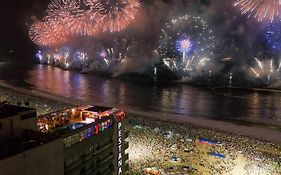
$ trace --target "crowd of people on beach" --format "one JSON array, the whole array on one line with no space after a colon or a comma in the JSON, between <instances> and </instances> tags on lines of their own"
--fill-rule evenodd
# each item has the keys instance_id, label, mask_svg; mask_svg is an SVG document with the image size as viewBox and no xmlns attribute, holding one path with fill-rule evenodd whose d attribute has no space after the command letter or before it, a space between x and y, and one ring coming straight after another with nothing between
<instances>
[{"instance_id":1,"label":"crowd of people on beach","mask_svg":"<svg viewBox=\"0 0 281 175\"><path fill-rule=\"evenodd\" d=\"M281 145L266 142L240 135L223 132L218 130L195 127L187 123L177 123L166 121L162 121L149 117L145 117L133 114L127 114L127 129L129 132L129 149L127 150L129 154L129 165L130 169L126 174L153 174L158 175L163 174L167 175L172 174L207 174L219 174L230 175L234 173L244 175L281 175ZM72 105L40 97L23 94L4 88L0 88L0 102L6 101L12 104L27 106L37 109L38 116L60 110L72 107Z\"/></svg>"},{"instance_id":2,"label":"crowd of people on beach","mask_svg":"<svg viewBox=\"0 0 281 175\"><path fill-rule=\"evenodd\" d=\"M160 121L140 116L134 116L130 115L128 119L128 129L130 133L129 138L129 162L130 170L127 174L217 174L229 175L237 173L243 175L277 175L281 174L281 146L274 144L254 139L236 134L225 133L225 132L209 129L195 127L188 124L176 123L164 121Z\"/></svg>"}]
</instances>

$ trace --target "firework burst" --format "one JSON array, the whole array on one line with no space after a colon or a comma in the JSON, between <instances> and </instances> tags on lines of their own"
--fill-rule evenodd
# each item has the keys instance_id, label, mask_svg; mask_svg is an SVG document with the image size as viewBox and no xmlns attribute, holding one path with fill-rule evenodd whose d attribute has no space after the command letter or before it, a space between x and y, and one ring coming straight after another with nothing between
<instances>
[{"instance_id":1,"label":"firework burst","mask_svg":"<svg viewBox=\"0 0 281 175\"><path fill-rule=\"evenodd\" d=\"M73 0L53 0L48 6L46 13L47 13L46 20L52 19L50 20L57 19L62 19L70 17L75 15L81 13L79 9L79 5Z\"/></svg>"},{"instance_id":2,"label":"firework burst","mask_svg":"<svg viewBox=\"0 0 281 175\"><path fill-rule=\"evenodd\" d=\"M266 39L267 43L269 46L271 48L277 51L281 52L281 21L279 20L275 20L267 27L266 34Z\"/></svg>"},{"instance_id":3,"label":"firework burst","mask_svg":"<svg viewBox=\"0 0 281 175\"><path fill-rule=\"evenodd\" d=\"M102 21L100 25L103 31L116 32L120 31L124 29L130 25L135 18L135 16L137 13L140 6L140 4L138 0L105 0L103 1L99 1L101 2L104 9L103 10L103 14Z\"/></svg>"},{"instance_id":4,"label":"firework burst","mask_svg":"<svg viewBox=\"0 0 281 175\"><path fill-rule=\"evenodd\" d=\"M64 27L62 24L50 25L48 23L42 22L37 22L31 26L29 33L30 38L37 44L43 46L54 46L62 44L69 41L70 37L64 31Z\"/></svg>"},{"instance_id":5,"label":"firework burst","mask_svg":"<svg viewBox=\"0 0 281 175\"><path fill-rule=\"evenodd\" d=\"M32 25L29 33L32 40L37 44L43 46L56 46L69 41L70 38L74 38L78 36L97 36L101 32L117 32L122 30L129 26L135 18L137 12L140 5L139 0L103 0L105 1L97 0L53 0L48 6L46 13L47 14L44 18L42 22L37 22Z\"/></svg>"},{"instance_id":6,"label":"firework burst","mask_svg":"<svg viewBox=\"0 0 281 175\"><path fill-rule=\"evenodd\" d=\"M97 24L102 17L100 12L104 9L101 4L98 0L83 0L79 1L73 0L53 0L48 6L46 13L46 17L44 17L43 22L37 22L32 25L29 34L31 39L37 44L43 46L56 46L68 42L70 38L77 36L95 36L99 31Z\"/></svg>"},{"instance_id":7,"label":"firework burst","mask_svg":"<svg viewBox=\"0 0 281 175\"><path fill-rule=\"evenodd\" d=\"M68 35L78 35L87 36L96 35L94 34L98 31L97 27L97 24L101 18L102 17L100 13L103 9L102 5L101 4L98 0L84 0L80 1L70 0L54 0L48 7L46 19L51 24L55 25L57 24L55 23L64 24L66 30L64 30L70 34Z\"/></svg>"},{"instance_id":8,"label":"firework burst","mask_svg":"<svg viewBox=\"0 0 281 175\"><path fill-rule=\"evenodd\" d=\"M189 38L184 39L179 41L177 41L177 47L180 52L189 52L191 50L192 46L192 44Z\"/></svg>"},{"instance_id":9,"label":"firework burst","mask_svg":"<svg viewBox=\"0 0 281 175\"><path fill-rule=\"evenodd\" d=\"M272 22L280 13L281 11L281 0L236 0L234 4L234 6L240 7L242 15L243 14L248 14L248 17L252 17L251 16L255 17L258 21L269 20Z\"/></svg>"},{"instance_id":10,"label":"firework burst","mask_svg":"<svg viewBox=\"0 0 281 175\"><path fill-rule=\"evenodd\" d=\"M264 60L262 61L257 58L254 58L254 63L251 67L250 65L250 74L255 77L261 80L262 80L263 83L267 84L267 85L276 81L280 78L280 74L281 62L279 61L278 63L273 60Z\"/></svg>"},{"instance_id":11,"label":"firework burst","mask_svg":"<svg viewBox=\"0 0 281 175\"><path fill-rule=\"evenodd\" d=\"M190 70L194 69L201 59L205 58L209 58L213 57L213 51L215 48L215 38L212 30L208 26L205 21L199 17L189 16L191 15L187 15L174 19L169 22L165 24L164 28L162 30L162 34L159 41L159 52L163 60L170 60L175 60L175 62L180 63L182 70ZM173 65L177 65L173 61L172 61ZM175 66L173 67L179 67Z\"/></svg>"}]
</instances>

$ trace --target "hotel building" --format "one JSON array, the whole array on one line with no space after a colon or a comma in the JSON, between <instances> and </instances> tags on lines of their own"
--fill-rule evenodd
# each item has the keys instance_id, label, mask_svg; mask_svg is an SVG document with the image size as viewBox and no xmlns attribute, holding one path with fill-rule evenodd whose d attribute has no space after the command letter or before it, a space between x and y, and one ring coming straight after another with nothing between
<instances>
[{"instance_id":1,"label":"hotel building","mask_svg":"<svg viewBox=\"0 0 281 175\"><path fill-rule=\"evenodd\" d=\"M5 151L0 151L0 163L1 173L12 175L15 174L65 174L69 175L90 174L98 174L102 175L111 174L122 175L128 169L126 149L128 148L128 143L126 140L128 134L125 130L125 113L121 110L113 108L94 106L79 107L60 111L36 117L36 110L28 108L9 105L5 104L0 109L0 129L1 143L0 148ZM14 111L18 108L17 112L10 113L9 110ZM3 116L1 110L6 112Z\"/></svg>"}]
</instances>

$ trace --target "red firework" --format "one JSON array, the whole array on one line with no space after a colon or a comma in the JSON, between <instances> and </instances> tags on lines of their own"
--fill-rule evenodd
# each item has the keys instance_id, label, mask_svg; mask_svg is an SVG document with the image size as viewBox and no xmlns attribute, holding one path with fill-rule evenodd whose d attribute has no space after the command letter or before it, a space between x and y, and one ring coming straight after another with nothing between
<instances>
[{"instance_id":1,"label":"red firework","mask_svg":"<svg viewBox=\"0 0 281 175\"><path fill-rule=\"evenodd\" d=\"M104 8L103 14L102 21L100 25L103 31L117 32L122 30L129 26L135 18L140 6L139 0L103 0L105 1L100 1Z\"/></svg>"},{"instance_id":2,"label":"red firework","mask_svg":"<svg viewBox=\"0 0 281 175\"><path fill-rule=\"evenodd\" d=\"M43 22L37 22L31 26L30 33L30 37L36 44L44 46L50 46L59 45L69 41L71 38L75 38L77 36L95 36L102 32L108 31L113 32L120 31L126 28L134 19L140 5L138 0L79 0L81 1L73 0L54 0L48 5L47 14Z\"/></svg>"},{"instance_id":3,"label":"red firework","mask_svg":"<svg viewBox=\"0 0 281 175\"><path fill-rule=\"evenodd\" d=\"M234 6L236 6L240 7L242 14L248 14L248 17L252 16L256 18L258 21L269 20L272 22L273 21L275 17L279 16L279 14L281 11L281 0L236 0L234 4Z\"/></svg>"},{"instance_id":4,"label":"red firework","mask_svg":"<svg viewBox=\"0 0 281 175\"><path fill-rule=\"evenodd\" d=\"M64 26L60 25L53 25L51 26L46 23L42 22L38 22L34 24L31 27L29 34L31 39L37 44L43 46L56 46L64 43L68 41L69 41L69 37L65 34L64 30Z\"/></svg>"}]
</instances>

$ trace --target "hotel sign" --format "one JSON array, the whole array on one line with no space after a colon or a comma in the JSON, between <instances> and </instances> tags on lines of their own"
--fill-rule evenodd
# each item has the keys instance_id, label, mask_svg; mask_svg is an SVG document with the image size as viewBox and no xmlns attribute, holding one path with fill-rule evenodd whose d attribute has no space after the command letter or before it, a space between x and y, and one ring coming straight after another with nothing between
<instances>
[{"instance_id":1,"label":"hotel sign","mask_svg":"<svg viewBox=\"0 0 281 175\"><path fill-rule=\"evenodd\" d=\"M117 142L118 152L117 165L118 171L118 175L121 175L123 171L122 169L123 165L122 156L122 124L123 123L119 122L117 124L117 140L118 138Z\"/></svg>"}]
</instances>

